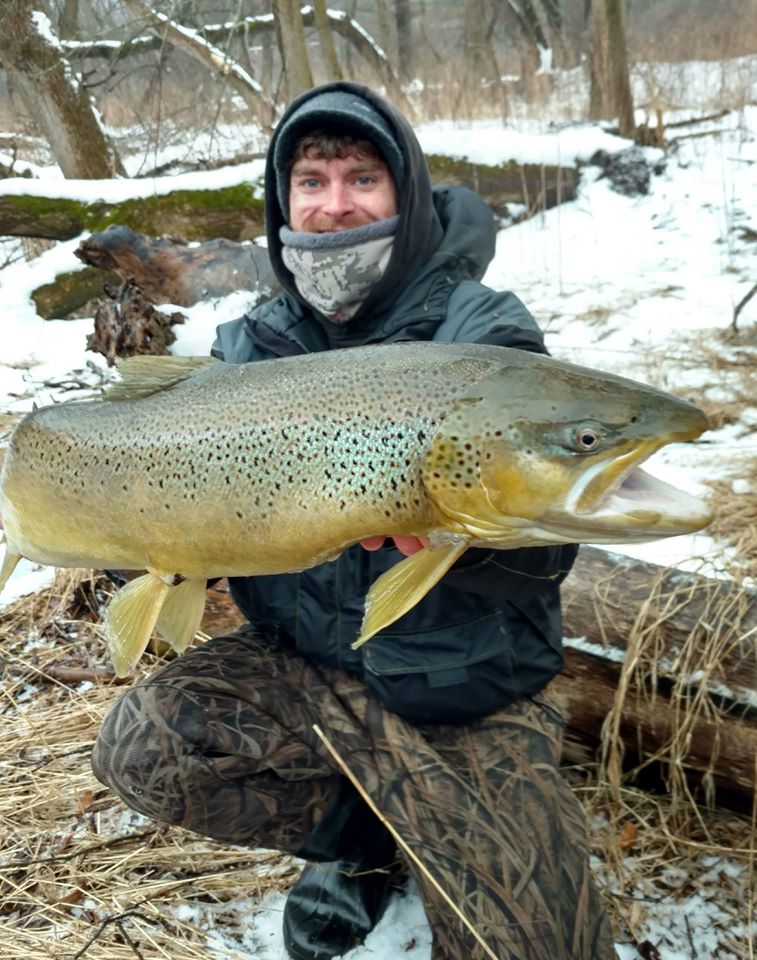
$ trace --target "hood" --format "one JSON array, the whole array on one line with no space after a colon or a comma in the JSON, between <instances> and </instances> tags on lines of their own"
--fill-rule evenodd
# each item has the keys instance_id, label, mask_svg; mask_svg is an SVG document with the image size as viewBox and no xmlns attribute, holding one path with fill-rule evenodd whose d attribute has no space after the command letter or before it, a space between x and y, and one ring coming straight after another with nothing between
<instances>
[{"instance_id":1,"label":"hood","mask_svg":"<svg viewBox=\"0 0 757 960\"><path fill-rule=\"evenodd\" d=\"M416 135L406 118L391 104L368 87L344 81L319 86L305 92L293 101L282 116L273 134L267 157L265 176L265 203L268 249L273 268L289 299L307 312L312 312L296 289L293 276L283 262L279 229L288 223L278 197L278 176L275 161L278 139L300 112L308 113L308 101L324 93L343 91L362 98L383 118L400 151L403 174L402 183L398 185L398 223L392 254L383 277L347 326L351 340L375 328L410 283L429 268L438 268L448 256L459 257L461 262L478 261L474 271L466 270L465 277L480 278L493 253L495 232L491 211L478 197L463 188L450 188L434 197L427 164ZM463 249L461 243L446 242L442 221L459 216L471 227L473 220L484 226L484 239L475 240L466 228L465 235L472 244ZM323 318L323 326L332 326Z\"/></svg>"}]
</instances>

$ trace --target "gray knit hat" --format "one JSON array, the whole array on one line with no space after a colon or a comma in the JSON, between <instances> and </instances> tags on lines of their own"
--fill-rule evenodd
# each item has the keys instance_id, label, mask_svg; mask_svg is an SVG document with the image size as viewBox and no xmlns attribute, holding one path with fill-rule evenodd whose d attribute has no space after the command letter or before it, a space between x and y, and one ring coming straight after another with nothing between
<instances>
[{"instance_id":1,"label":"gray knit hat","mask_svg":"<svg viewBox=\"0 0 757 960\"><path fill-rule=\"evenodd\" d=\"M397 140L387 121L368 101L357 95L343 90L331 90L315 95L306 101L290 116L276 132L273 161L276 177L277 195L282 212L288 220L289 171L296 145L303 136L318 128L333 130L368 140L376 146L390 169L396 187L399 193L404 180L404 160Z\"/></svg>"}]
</instances>

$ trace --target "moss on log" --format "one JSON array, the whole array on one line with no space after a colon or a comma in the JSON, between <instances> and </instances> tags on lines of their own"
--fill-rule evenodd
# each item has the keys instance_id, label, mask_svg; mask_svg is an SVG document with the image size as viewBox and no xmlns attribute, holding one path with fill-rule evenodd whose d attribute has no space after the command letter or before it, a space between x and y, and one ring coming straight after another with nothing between
<instances>
[{"instance_id":1,"label":"moss on log","mask_svg":"<svg viewBox=\"0 0 757 960\"><path fill-rule=\"evenodd\" d=\"M57 275L55 280L36 289L32 295L38 314L45 319L64 319L93 299L103 297L103 283L120 283L120 276L114 271L105 271L91 266L84 269L72 271Z\"/></svg>"},{"instance_id":2,"label":"moss on log","mask_svg":"<svg viewBox=\"0 0 757 960\"><path fill-rule=\"evenodd\" d=\"M262 232L264 220L263 201L253 184L245 183L215 190L179 190L161 195L131 199L116 203L97 201L91 203L63 198L22 195L0 195L0 236L26 236L62 240L70 239L86 231L100 231L112 224L120 224L150 235L177 235L188 241L199 241L222 237L237 241L248 240Z\"/></svg>"}]
</instances>

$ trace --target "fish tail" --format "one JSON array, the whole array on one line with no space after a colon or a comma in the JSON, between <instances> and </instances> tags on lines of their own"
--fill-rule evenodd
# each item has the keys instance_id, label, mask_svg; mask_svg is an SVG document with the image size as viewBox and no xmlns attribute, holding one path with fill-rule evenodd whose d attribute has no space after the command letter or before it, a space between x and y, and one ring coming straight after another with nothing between
<instances>
[{"instance_id":1,"label":"fish tail","mask_svg":"<svg viewBox=\"0 0 757 960\"><path fill-rule=\"evenodd\" d=\"M464 540L454 543L427 547L401 561L381 575L372 585L366 597L365 612L359 636L352 646L355 650L378 632L397 620L423 598L444 575L468 547L468 542Z\"/></svg>"},{"instance_id":2,"label":"fish tail","mask_svg":"<svg viewBox=\"0 0 757 960\"><path fill-rule=\"evenodd\" d=\"M110 655L117 677L129 676L147 646L171 586L154 574L148 573L129 582L115 594L108 607L103 622L105 637Z\"/></svg>"},{"instance_id":3,"label":"fish tail","mask_svg":"<svg viewBox=\"0 0 757 960\"><path fill-rule=\"evenodd\" d=\"M156 629L177 654L183 652L198 631L205 607L207 593L205 580L185 580L178 585L171 588L157 619Z\"/></svg>"}]
</instances>

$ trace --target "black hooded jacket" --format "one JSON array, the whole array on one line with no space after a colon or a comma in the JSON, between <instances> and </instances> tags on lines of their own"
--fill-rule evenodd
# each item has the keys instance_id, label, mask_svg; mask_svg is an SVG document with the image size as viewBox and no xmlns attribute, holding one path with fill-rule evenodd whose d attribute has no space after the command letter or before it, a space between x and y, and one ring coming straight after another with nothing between
<instances>
[{"instance_id":1,"label":"black hooded jacket","mask_svg":"<svg viewBox=\"0 0 757 960\"><path fill-rule=\"evenodd\" d=\"M405 118L372 90L344 81L308 91L290 105L273 135L265 177L268 248L275 273L286 292L243 317L219 327L213 354L230 362L243 362L392 340L427 340L484 342L544 352L543 336L523 304L513 294L496 292L479 283L494 253L495 227L491 209L473 193L457 185L432 188L420 145ZM298 574L232 579L230 591L242 611L268 641L291 647L313 661L339 666L363 678L372 692L392 710L415 723L461 723L480 717L522 696L536 694L562 667L562 632L559 607L559 584L576 558L573 546L529 548L511 551L470 550L416 607L355 652L351 647L361 624L365 594L379 575L403 558L391 547L371 553L356 545L334 560ZM276 196L277 171L272 162L276 137L303 102L324 90L344 90L366 98L390 125L402 152L406 173L398 197L399 222L387 271L353 319L343 326L333 325L304 302L282 260L279 230L285 221Z\"/></svg>"}]
</instances>

